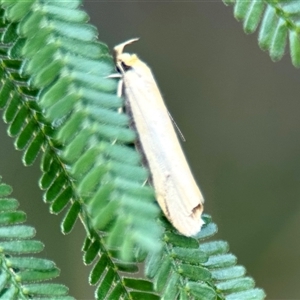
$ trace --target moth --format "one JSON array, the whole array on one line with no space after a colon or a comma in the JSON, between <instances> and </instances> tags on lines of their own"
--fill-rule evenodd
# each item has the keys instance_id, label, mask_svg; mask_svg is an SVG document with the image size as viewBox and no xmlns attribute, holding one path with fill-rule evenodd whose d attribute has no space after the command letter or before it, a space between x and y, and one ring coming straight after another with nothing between
<instances>
[{"instance_id":1,"label":"moth","mask_svg":"<svg viewBox=\"0 0 300 300\"><path fill-rule=\"evenodd\" d=\"M123 53L124 47L138 40L139 39L132 39L114 47L114 51L117 68L121 75L121 92L124 97L133 119L133 125L137 131L139 138L139 142L151 173L151 181L155 190L156 198L166 217L180 233L186 236L191 236L197 234L204 223L201 217L204 200L192 174L182 150L173 126L171 119L153 75L150 69L144 62L140 60L136 54Z\"/></svg>"}]
</instances>

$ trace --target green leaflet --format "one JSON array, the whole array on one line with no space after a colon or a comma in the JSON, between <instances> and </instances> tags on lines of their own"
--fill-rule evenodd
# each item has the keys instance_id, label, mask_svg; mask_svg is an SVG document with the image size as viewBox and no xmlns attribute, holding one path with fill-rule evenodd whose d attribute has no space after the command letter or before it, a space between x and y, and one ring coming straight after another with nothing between
<instances>
[{"instance_id":1,"label":"green leaflet","mask_svg":"<svg viewBox=\"0 0 300 300\"><path fill-rule=\"evenodd\" d=\"M1 180L0 183L0 197L4 197L10 195L12 191L12 188L8 185L1 183ZM2 178L3 177L0 177L0 181Z\"/></svg>"},{"instance_id":2,"label":"green leaflet","mask_svg":"<svg viewBox=\"0 0 300 300\"><path fill-rule=\"evenodd\" d=\"M275 29L270 48L269 50L272 60L277 61L281 59L284 53L286 43L287 39L287 35L288 29L286 25L286 21L281 19L280 19Z\"/></svg>"},{"instance_id":3,"label":"green leaflet","mask_svg":"<svg viewBox=\"0 0 300 300\"><path fill-rule=\"evenodd\" d=\"M32 165L36 159L41 149L44 144L44 137L42 132L39 132L34 135L29 143L27 148L25 150L22 161L27 166Z\"/></svg>"},{"instance_id":4,"label":"green leaflet","mask_svg":"<svg viewBox=\"0 0 300 300\"><path fill-rule=\"evenodd\" d=\"M264 292L260 289L251 289L251 290L240 292L234 293L227 296L226 295L226 300L240 300L238 299L250 300L254 299L256 300L265 299L266 296Z\"/></svg>"},{"instance_id":5,"label":"green leaflet","mask_svg":"<svg viewBox=\"0 0 300 300\"><path fill-rule=\"evenodd\" d=\"M290 31L289 34L289 40L291 52L291 56L293 64L297 67L299 68L300 66L300 38L298 34L296 32ZM300 14L300 10L299 8L299 12Z\"/></svg>"},{"instance_id":6,"label":"green leaflet","mask_svg":"<svg viewBox=\"0 0 300 300\"><path fill-rule=\"evenodd\" d=\"M162 299L166 299L164 300L171 299L176 299L177 296L179 292L178 288L179 284L180 276L178 273L172 273L171 276L170 280L167 282L166 287L162 295Z\"/></svg>"},{"instance_id":7,"label":"green leaflet","mask_svg":"<svg viewBox=\"0 0 300 300\"><path fill-rule=\"evenodd\" d=\"M18 110L19 96L17 93L14 93L11 98L9 103L7 105L4 114L4 121L7 123L11 123L16 115L16 114Z\"/></svg>"},{"instance_id":8,"label":"green leaflet","mask_svg":"<svg viewBox=\"0 0 300 300\"><path fill-rule=\"evenodd\" d=\"M157 295L148 293L144 293L133 291L134 292L130 292L130 295L131 299L136 300L144 299L147 300L157 300L161 298Z\"/></svg>"},{"instance_id":9,"label":"green leaflet","mask_svg":"<svg viewBox=\"0 0 300 300\"><path fill-rule=\"evenodd\" d=\"M246 16L248 9L249 9L250 1L236 0L236 2L234 6L234 15L237 20L243 20Z\"/></svg>"},{"instance_id":10,"label":"green leaflet","mask_svg":"<svg viewBox=\"0 0 300 300\"><path fill-rule=\"evenodd\" d=\"M223 268L228 267L237 263L237 259L234 255L230 254L225 254L223 255L210 256L210 257L206 263L204 265L210 268Z\"/></svg>"},{"instance_id":11,"label":"green leaflet","mask_svg":"<svg viewBox=\"0 0 300 300\"><path fill-rule=\"evenodd\" d=\"M24 125L16 140L15 141L15 145L16 149L21 150L25 149L26 145L29 143L33 132L35 132L38 130L36 122L36 120L32 119L28 122L28 123Z\"/></svg>"},{"instance_id":12,"label":"green leaflet","mask_svg":"<svg viewBox=\"0 0 300 300\"><path fill-rule=\"evenodd\" d=\"M257 1L252 1L245 17L244 26L244 31L247 33L253 33L256 29L260 21L261 17L261 15L265 7L264 1L262 0L255 0Z\"/></svg>"},{"instance_id":13,"label":"green leaflet","mask_svg":"<svg viewBox=\"0 0 300 300\"><path fill-rule=\"evenodd\" d=\"M12 198L2 198L1 201L1 209L3 212L8 211L15 210L18 206L19 205L17 200L16 200Z\"/></svg>"},{"instance_id":14,"label":"green leaflet","mask_svg":"<svg viewBox=\"0 0 300 300\"><path fill-rule=\"evenodd\" d=\"M114 286L113 287L108 297L106 298L109 300L117 299L118 297L123 296L124 292L122 284L119 282Z\"/></svg>"},{"instance_id":15,"label":"green leaflet","mask_svg":"<svg viewBox=\"0 0 300 300\"><path fill-rule=\"evenodd\" d=\"M45 199L45 201L49 202L53 201L56 197L61 191L65 185L66 183L66 181L64 173L59 173L54 179L51 185L44 195Z\"/></svg>"},{"instance_id":16,"label":"green leaflet","mask_svg":"<svg viewBox=\"0 0 300 300\"><path fill-rule=\"evenodd\" d=\"M70 199L72 195L72 188L69 186L60 193L55 200L54 199L52 203L50 209L52 213L57 214L63 210L66 206Z\"/></svg>"},{"instance_id":17,"label":"green leaflet","mask_svg":"<svg viewBox=\"0 0 300 300\"><path fill-rule=\"evenodd\" d=\"M4 30L1 41L4 43L11 43L16 39L18 38L17 31L17 23L11 23L5 28L5 32Z\"/></svg>"},{"instance_id":18,"label":"green leaflet","mask_svg":"<svg viewBox=\"0 0 300 300\"><path fill-rule=\"evenodd\" d=\"M26 240L24 241L14 241L4 242L0 242L0 247L2 252L13 254L11 253L15 254L34 253L40 252L43 250L44 246L41 242L33 240Z\"/></svg>"},{"instance_id":19,"label":"green leaflet","mask_svg":"<svg viewBox=\"0 0 300 300\"><path fill-rule=\"evenodd\" d=\"M227 242L223 241L213 241L211 242L207 242L203 244L200 245L199 249L204 252L208 255L215 255L225 253L229 251L229 246Z\"/></svg>"},{"instance_id":20,"label":"green leaflet","mask_svg":"<svg viewBox=\"0 0 300 300\"><path fill-rule=\"evenodd\" d=\"M20 277L23 282L35 282L39 280L48 280L59 276L60 272L57 268L55 268L45 271L44 269L43 271L31 270L27 270L21 271L18 273L18 277Z\"/></svg>"},{"instance_id":21,"label":"green leaflet","mask_svg":"<svg viewBox=\"0 0 300 300\"><path fill-rule=\"evenodd\" d=\"M193 282L188 282L186 286L189 290L189 292L191 295L196 297L196 299L204 299L211 300L216 299L216 292L210 287L206 284L205 283Z\"/></svg>"},{"instance_id":22,"label":"green leaflet","mask_svg":"<svg viewBox=\"0 0 300 300\"><path fill-rule=\"evenodd\" d=\"M181 260L182 259L191 264L198 264L206 262L208 258L208 256L203 252L198 249L190 249L186 248L174 247L172 250L174 257Z\"/></svg>"},{"instance_id":23,"label":"green leaflet","mask_svg":"<svg viewBox=\"0 0 300 300\"><path fill-rule=\"evenodd\" d=\"M96 291L96 294L99 299L105 299L111 287L116 282L117 276L116 278L116 274L111 268L106 271L100 281L100 282Z\"/></svg>"},{"instance_id":24,"label":"green leaflet","mask_svg":"<svg viewBox=\"0 0 300 300\"><path fill-rule=\"evenodd\" d=\"M25 122L27 115L28 112L26 107L24 105L18 112L16 115L16 116L10 125L8 129L8 131L9 135L13 137L19 134Z\"/></svg>"},{"instance_id":25,"label":"green leaflet","mask_svg":"<svg viewBox=\"0 0 300 300\"><path fill-rule=\"evenodd\" d=\"M12 89L12 83L8 81L5 81L0 91L0 108L4 108L6 106L7 102L10 98L10 94Z\"/></svg>"},{"instance_id":26,"label":"green leaflet","mask_svg":"<svg viewBox=\"0 0 300 300\"><path fill-rule=\"evenodd\" d=\"M31 294L46 295L44 296L51 295L52 297L66 295L68 291L68 288L63 285L57 284L27 284L29 285L24 285L23 290L24 293L29 294Z\"/></svg>"},{"instance_id":27,"label":"green leaflet","mask_svg":"<svg viewBox=\"0 0 300 300\"><path fill-rule=\"evenodd\" d=\"M17 21L23 17L28 11L32 5L32 3L35 1L33 0L30 0L26 1L20 1L15 3L17 4L11 7L12 8L7 9L6 13L8 18L9 18L13 21Z\"/></svg>"},{"instance_id":28,"label":"green leaflet","mask_svg":"<svg viewBox=\"0 0 300 300\"><path fill-rule=\"evenodd\" d=\"M232 279L232 278L241 277L245 275L246 271L244 267L242 266L234 266L232 267L225 268L223 269L211 270L212 278L218 281Z\"/></svg>"},{"instance_id":29,"label":"green leaflet","mask_svg":"<svg viewBox=\"0 0 300 300\"><path fill-rule=\"evenodd\" d=\"M82 11L72 8L64 7L60 7L53 5L51 3L44 5L41 9L45 14L51 15L57 19L60 19L64 21L75 22L84 22L88 21L89 17L84 11Z\"/></svg>"},{"instance_id":30,"label":"green leaflet","mask_svg":"<svg viewBox=\"0 0 300 300\"><path fill-rule=\"evenodd\" d=\"M57 161L55 160L54 160L50 162L48 171L44 173L41 179L40 180L40 187L41 189L45 189L49 188L56 177L59 171L59 167L60 167ZM45 197L46 199L46 194Z\"/></svg>"},{"instance_id":31,"label":"green leaflet","mask_svg":"<svg viewBox=\"0 0 300 300\"><path fill-rule=\"evenodd\" d=\"M237 292L241 290L250 289L252 289L255 285L253 278L245 277L243 278L228 280L228 281L216 284L217 287L222 291L227 293L232 292Z\"/></svg>"},{"instance_id":32,"label":"green leaflet","mask_svg":"<svg viewBox=\"0 0 300 300\"><path fill-rule=\"evenodd\" d=\"M90 245L91 246L84 250L86 251L83 259L85 264L91 264L93 260L94 260L98 253L100 249L100 242L97 240L96 240Z\"/></svg>"},{"instance_id":33,"label":"green leaflet","mask_svg":"<svg viewBox=\"0 0 300 300\"><path fill-rule=\"evenodd\" d=\"M15 211L13 212L0 212L0 225L15 224L21 223L25 221L26 219L26 214L24 214L24 212L19 211Z\"/></svg>"},{"instance_id":34,"label":"green leaflet","mask_svg":"<svg viewBox=\"0 0 300 300\"><path fill-rule=\"evenodd\" d=\"M79 203L78 202L74 202L71 206L65 217L61 226L63 233L66 234L70 232L73 228L80 212L81 207Z\"/></svg>"},{"instance_id":35,"label":"green leaflet","mask_svg":"<svg viewBox=\"0 0 300 300\"><path fill-rule=\"evenodd\" d=\"M23 239L32 238L35 234L35 230L31 227L27 226L15 225L14 226L6 227L0 227L0 238L6 239L11 238L16 238Z\"/></svg>"},{"instance_id":36,"label":"green leaflet","mask_svg":"<svg viewBox=\"0 0 300 300\"><path fill-rule=\"evenodd\" d=\"M148 291L151 292L152 290L152 283L148 281L142 279L132 278L125 278L123 279L125 283L128 288L136 289L144 291Z\"/></svg>"},{"instance_id":37,"label":"green leaflet","mask_svg":"<svg viewBox=\"0 0 300 300\"><path fill-rule=\"evenodd\" d=\"M106 267L109 265L110 261L108 257L104 254L103 254L95 265L90 274L89 278L89 282L91 285L95 285L100 279Z\"/></svg>"}]
</instances>

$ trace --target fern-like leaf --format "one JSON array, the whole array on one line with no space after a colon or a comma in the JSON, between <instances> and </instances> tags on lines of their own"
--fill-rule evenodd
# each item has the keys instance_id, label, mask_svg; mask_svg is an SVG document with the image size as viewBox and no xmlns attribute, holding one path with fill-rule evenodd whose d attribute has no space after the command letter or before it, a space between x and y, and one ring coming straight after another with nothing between
<instances>
[{"instance_id":1,"label":"fern-like leaf","mask_svg":"<svg viewBox=\"0 0 300 300\"><path fill-rule=\"evenodd\" d=\"M295 67L300 67L300 28L299 24L300 18L300 4L298 1L290 0L282 0L278 1L266 0L251 0L247 1L241 0L222 0L226 4L234 4L234 15L236 19L243 22L244 31L247 33L253 33L260 23L258 42L261 49L269 51L270 56L273 61L277 61L281 59L284 53L288 38L289 40L289 45L292 62Z\"/></svg>"},{"instance_id":2,"label":"fern-like leaf","mask_svg":"<svg viewBox=\"0 0 300 300\"><path fill-rule=\"evenodd\" d=\"M244 267L236 265L237 259L233 254L228 253L229 247L227 242L223 241L215 241L203 242L216 233L217 228L208 215L202 216L205 220L206 224L196 238L187 238L173 231L171 225L165 233L164 240L165 243L162 251L158 253L148 255L145 268L147 276L153 280L155 290L159 291L162 299L235 299L246 300L255 299L257 300L266 298L263 290L255 287L254 279L246 276L246 271Z\"/></svg>"},{"instance_id":3,"label":"fern-like leaf","mask_svg":"<svg viewBox=\"0 0 300 300\"><path fill-rule=\"evenodd\" d=\"M12 191L11 187L1 182L0 176L0 242L1 262L0 267L1 271L0 280L0 299L26 299L31 298L48 299L49 296L59 299L70 300L75 298L67 295L69 289L64 285L45 282L58 276L60 271L51 260L30 256L43 250L44 246L40 241L31 239L35 236L35 228L23 224L26 219L26 214L22 211L16 210L19 204L17 200L9 197Z\"/></svg>"}]
</instances>

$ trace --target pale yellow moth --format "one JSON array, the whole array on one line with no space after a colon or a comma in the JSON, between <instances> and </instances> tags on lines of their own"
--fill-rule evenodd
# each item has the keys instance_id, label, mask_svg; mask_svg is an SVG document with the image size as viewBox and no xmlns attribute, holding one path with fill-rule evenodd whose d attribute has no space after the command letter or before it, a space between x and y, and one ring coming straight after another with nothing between
<instances>
[{"instance_id":1,"label":"pale yellow moth","mask_svg":"<svg viewBox=\"0 0 300 300\"><path fill-rule=\"evenodd\" d=\"M154 187L157 200L165 215L177 230L185 236L192 236L199 232L203 223L201 217L204 199L194 179L180 145L168 112L150 68L134 54L123 53L124 47L139 39L133 39L116 46L114 49L117 67L122 76L122 93L125 98L126 104L132 116L134 125L138 133L140 145L148 164L151 174L151 181Z\"/></svg>"}]
</instances>

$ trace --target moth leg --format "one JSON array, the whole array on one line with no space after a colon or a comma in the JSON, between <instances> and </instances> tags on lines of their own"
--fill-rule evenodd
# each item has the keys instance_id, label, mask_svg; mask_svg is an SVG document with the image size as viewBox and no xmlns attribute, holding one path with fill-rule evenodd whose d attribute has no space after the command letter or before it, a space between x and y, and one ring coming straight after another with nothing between
<instances>
[{"instance_id":1,"label":"moth leg","mask_svg":"<svg viewBox=\"0 0 300 300\"><path fill-rule=\"evenodd\" d=\"M118 73L114 73L114 74L109 75L105 78L122 78L122 75Z\"/></svg>"}]
</instances>

